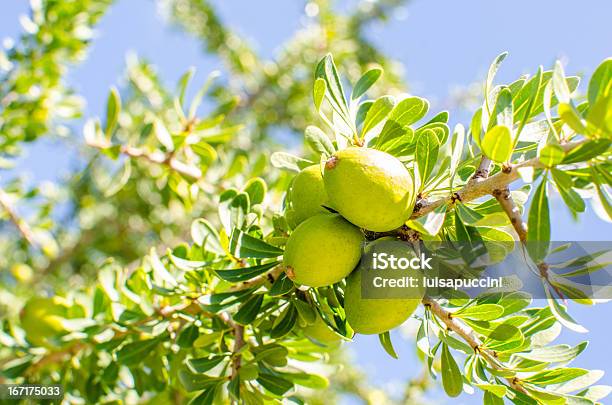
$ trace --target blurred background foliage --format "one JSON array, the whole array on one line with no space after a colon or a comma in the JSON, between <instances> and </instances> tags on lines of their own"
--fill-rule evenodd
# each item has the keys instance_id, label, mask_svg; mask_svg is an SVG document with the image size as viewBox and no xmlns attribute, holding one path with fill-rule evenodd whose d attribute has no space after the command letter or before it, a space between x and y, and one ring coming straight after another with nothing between
<instances>
[{"instance_id":1,"label":"blurred background foliage","mask_svg":"<svg viewBox=\"0 0 612 405\"><path fill-rule=\"evenodd\" d=\"M308 22L287 39L278 55L270 59L261 58L246 40L226 27L213 6L206 0L162 0L158 2L171 24L199 39L204 51L223 60L224 72L211 74L205 88L197 89L209 72L186 71L175 89L165 86L152 65L135 54L128 57L120 88L109 93L106 115L100 118L83 117L86 100L66 83L69 70L83 61L96 34L96 25L112 5L113 0L31 0L29 14L21 16L22 35L6 41L0 59L0 318L13 319L32 290L51 295L64 293L88 284L97 277L97 268L110 256L119 264L132 266L153 247L164 249L188 239L191 221L217 211L217 194L229 186L243 187L247 180L258 175L266 180L277 207L289 180L286 174L271 169L268 159L272 149L281 141L300 149L303 128L321 120L312 107L313 65L330 51L344 75L353 82L376 61L386 72L372 95L401 93L407 90L399 64L381 52L366 38L365 29L374 22L384 22L404 1L392 0L362 1L348 13L338 13L332 1L318 0L303 3ZM73 173L56 182L31 182L26 174L12 168L22 155L23 145L39 142L44 136L60 143L66 152L48 159L70 159ZM360 371L347 369L337 374L328 391L313 393L313 403L328 403L349 392L373 404L389 400L384 391L368 388ZM409 383L405 399L413 398L426 383ZM273 134L281 128L296 137L279 141ZM195 98L185 100L188 85ZM342 364L347 359L340 357L330 364Z\"/></svg>"}]
</instances>

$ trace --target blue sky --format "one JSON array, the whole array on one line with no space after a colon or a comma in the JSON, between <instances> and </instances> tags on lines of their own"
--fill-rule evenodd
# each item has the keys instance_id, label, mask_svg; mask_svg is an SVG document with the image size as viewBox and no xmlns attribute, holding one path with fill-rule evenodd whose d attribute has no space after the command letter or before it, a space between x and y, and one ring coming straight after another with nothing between
<instances>
[{"instance_id":1,"label":"blue sky","mask_svg":"<svg viewBox=\"0 0 612 405\"><path fill-rule=\"evenodd\" d=\"M466 85L484 78L489 62L504 49L510 52L499 73L498 81L509 82L526 72L534 72L539 64L549 67L560 57L569 73L591 72L605 58L611 55L612 31L609 19L612 14L612 2L605 0L578 2L562 0L517 0L510 2L495 2L483 0L416 0L410 3L387 24L375 24L368 29L368 36L389 55L402 62L405 68L405 77L414 93L431 99L438 106L443 105L453 87ZM201 76L221 66L217 58L204 54L199 43L182 32L165 24L159 15L155 3L149 0L118 0L101 22L87 61L71 70L67 80L87 99L86 116L102 114L109 86L120 84L127 52L133 51L153 62L164 80L172 85L189 66L196 66ZM222 19L250 41L261 56L270 57L280 50L285 40L304 23L303 1L271 0L216 0ZM585 339L591 340L591 346L575 365L612 371L608 363L612 356L608 335L612 332L612 327L601 321L609 318L610 305L602 305L594 308L574 307L571 313L592 332L587 336L564 332L559 341L575 344ZM351 348L361 365L372 372L372 382L378 385L390 380L399 380L416 374L412 344L405 342L396 342L402 359L395 361L388 358L378 346L377 338L360 337ZM558 198L553 198L553 237L557 240L610 240L612 225L597 218L589 207L578 223L572 220ZM60 148L52 141L44 140L29 148L27 156L18 167L20 172L29 172L33 181L58 178L70 167L68 158L56 153ZM27 1L3 1L0 17L0 37L15 36L20 32L18 15L27 11ZM341 9L348 9L357 3L353 0L339 1ZM474 403L474 397L463 396L454 403ZM612 384L612 375L606 375L601 383Z\"/></svg>"}]
</instances>

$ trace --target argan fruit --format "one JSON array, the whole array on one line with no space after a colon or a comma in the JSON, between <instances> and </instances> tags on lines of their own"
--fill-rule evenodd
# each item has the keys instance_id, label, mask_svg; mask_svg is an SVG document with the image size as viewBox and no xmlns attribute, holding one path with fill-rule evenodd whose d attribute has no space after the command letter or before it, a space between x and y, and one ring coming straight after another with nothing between
<instances>
[{"instance_id":1,"label":"argan fruit","mask_svg":"<svg viewBox=\"0 0 612 405\"><path fill-rule=\"evenodd\" d=\"M361 256L361 249L364 237L360 230L337 214L326 213L314 216L306 220L295 229L289 238L285 247L284 260L287 275L290 279L299 284L312 287L328 286L338 282L345 278L357 265Z\"/></svg>"},{"instance_id":2,"label":"argan fruit","mask_svg":"<svg viewBox=\"0 0 612 405\"><path fill-rule=\"evenodd\" d=\"M26 264L20 264L16 264L11 267L11 272L14 278L21 283L27 283L31 281L33 277L34 273L31 267Z\"/></svg>"},{"instance_id":3,"label":"argan fruit","mask_svg":"<svg viewBox=\"0 0 612 405\"><path fill-rule=\"evenodd\" d=\"M303 328L303 331L306 336L319 342L327 345L331 345L336 343L342 340L340 336L333 331L317 313L317 316L315 322Z\"/></svg>"},{"instance_id":4,"label":"argan fruit","mask_svg":"<svg viewBox=\"0 0 612 405\"><path fill-rule=\"evenodd\" d=\"M362 228L373 231L382 232L390 231L401 226L410 218L415 202L415 196L412 177L404 165L396 158L384 152L368 148L351 147L337 152L326 162L323 177L325 187L331 206L350 222Z\"/></svg>"},{"instance_id":5,"label":"argan fruit","mask_svg":"<svg viewBox=\"0 0 612 405\"><path fill-rule=\"evenodd\" d=\"M57 297L45 298L37 297L29 299L20 313L21 325L25 332L28 340L33 344L37 346L54 346L50 339L54 337L67 332L63 325L63 319L67 318L69 313L69 306L63 298Z\"/></svg>"},{"instance_id":6,"label":"argan fruit","mask_svg":"<svg viewBox=\"0 0 612 405\"><path fill-rule=\"evenodd\" d=\"M289 190L288 197L289 206L286 217L289 225L294 229L305 220L315 215L329 212L321 206L327 203L327 195L325 191L321 170L319 165L313 165L304 169L296 175Z\"/></svg>"},{"instance_id":7,"label":"argan fruit","mask_svg":"<svg viewBox=\"0 0 612 405\"><path fill-rule=\"evenodd\" d=\"M347 279L347 284L345 290L345 309L347 321L354 331L361 334L380 334L399 326L411 316L419 305L424 294L424 289L420 286L410 291L409 298L362 298L362 276L364 271L377 271L377 275L385 276L386 270L369 270L370 263L362 263ZM372 253L382 253L393 254L397 257L407 257L415 252L405 250L410 248L403 242L395 241L389 242L388 238L372 242L366 247L364 259L370 258ZM398 270L403 273L407 270Z\"/></svg>"}]
</instances>

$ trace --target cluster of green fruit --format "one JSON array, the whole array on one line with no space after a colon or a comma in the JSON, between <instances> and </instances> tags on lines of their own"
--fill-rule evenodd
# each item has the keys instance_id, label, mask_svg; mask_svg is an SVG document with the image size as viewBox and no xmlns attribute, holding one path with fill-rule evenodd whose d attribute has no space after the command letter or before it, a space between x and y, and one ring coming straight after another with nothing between
<instances>
[{"instance_id":1,"label":"cluster of green fruit","mask_svg":"<svg viewBox=\"0 0 612 405\"><path fill-rule=\"evenodd\" d=\"M364 230L379 232L391 231L400 227L409 219L415 204L414 180L411 174L398 159L382 151L363 147L351 147L334 153L324 164L309 166L296 175L287 194L286 218L289 225L294 229L287 242L284 257L286 275L297 284L312 287L330 286L347 278L344 305L347 322L356 333L369 334L379 334L394 328L404 322L415 311L420 299L366 299L361 297L361 270L358 266L365 243ZM311 333L311 329L316 328L317 335L323 335L322 328L329 330L325 337L333 335L321 319L316 321L315 326L308 327L304 333L318 340L324 340ZM364 247L370 255L377 249L377 240ZM324 207L331 208L338 213L332 213Z\"/></svg>"}]
</instances>

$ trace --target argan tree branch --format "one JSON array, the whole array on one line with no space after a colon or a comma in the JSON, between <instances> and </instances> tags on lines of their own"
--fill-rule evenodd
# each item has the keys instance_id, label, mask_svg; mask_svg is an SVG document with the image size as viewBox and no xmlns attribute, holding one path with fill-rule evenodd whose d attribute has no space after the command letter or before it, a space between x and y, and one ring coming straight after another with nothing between
<instances>
[{"instance_id":1,"label":"argan tree branch","mask_svg":"<svg viewBox=\"0 0 612 405\"><path fill-rule=\"evenodd\" d=\"M482 347L482 342L478 337L474 331L465 324L452 316L452 313L442 308L438 302L428 297L424 297L422 302L426 307L430 309L433 314L445 324L448 329L456 333L477 353L481 355L491 367L497 370L503 370L503 368L496 359L495 353L488 349ZM514 390L527 394L526 390L520 385L520 381L515 377L509 377L505 379Z\"/></svg>"},{"instance_id":2,"label":"argan tree branch","mask_svg":"<svg viewBox=\"0 0 612 405\"><path fill-rule=\"evenodd\" d=\"M9 219L14 225L21 234L26 241L34 248L38 248L39 246L36 240L33 232L27 223L21 218L19 216L13 207L9 197L4 190L0 189L0 206L7 214Z\"/></svg>"},{"instance_id":3,"label":"argan tree branch","mask_svg":"<svg viewBox=\"0 0 612 405\"><path fill-rule=\"evenodd\" d=\"M147 152L140 148L124 145L120 146L120 153L121 153L132 158L138 158L156 164L168 166L170 169L195 180L198 180L202 178L202 172L198 167L184 163L179 160L172 154L166 154L162 152ZM86 142L90 146L102 150L106 149L110 146L93 142Z\"/></svg>"},{"instance_id":4,"label":"argan tree branch","mask_svg":"<svg viewBox=\"0 0 612 405\"><path fill-rule=\"evenodd\" d=\"M490 177L484 178L476 177L476 175L466 183L464 187L452 196L432 201L426 199L422 199L418 201L412 214L411 219L419 218L431 212L443 204L451 205L458 200L465 203L489 195L493 195L494 190L504 190L511 183L520 178L519 170L523 168L533 167L534 168L543 168L544 166L537 157L515 164L508 164L504 166L500 172ZM561 145L566 153L583 144L586 140Z\"/></svg>"},{"instance_id":5,"label":"argan tree branch","mask_svg":"<svg viewBox=\"0 0 612 405\"><path fill-rule=\"evenodd\" d=\"M521 242L525 242L527 238L527 226L522 217L519 209L512 197L509 187L504 187L506 188L493 190L492 194L497 200L509 219Z\"/></svg>"}]
</instances>

